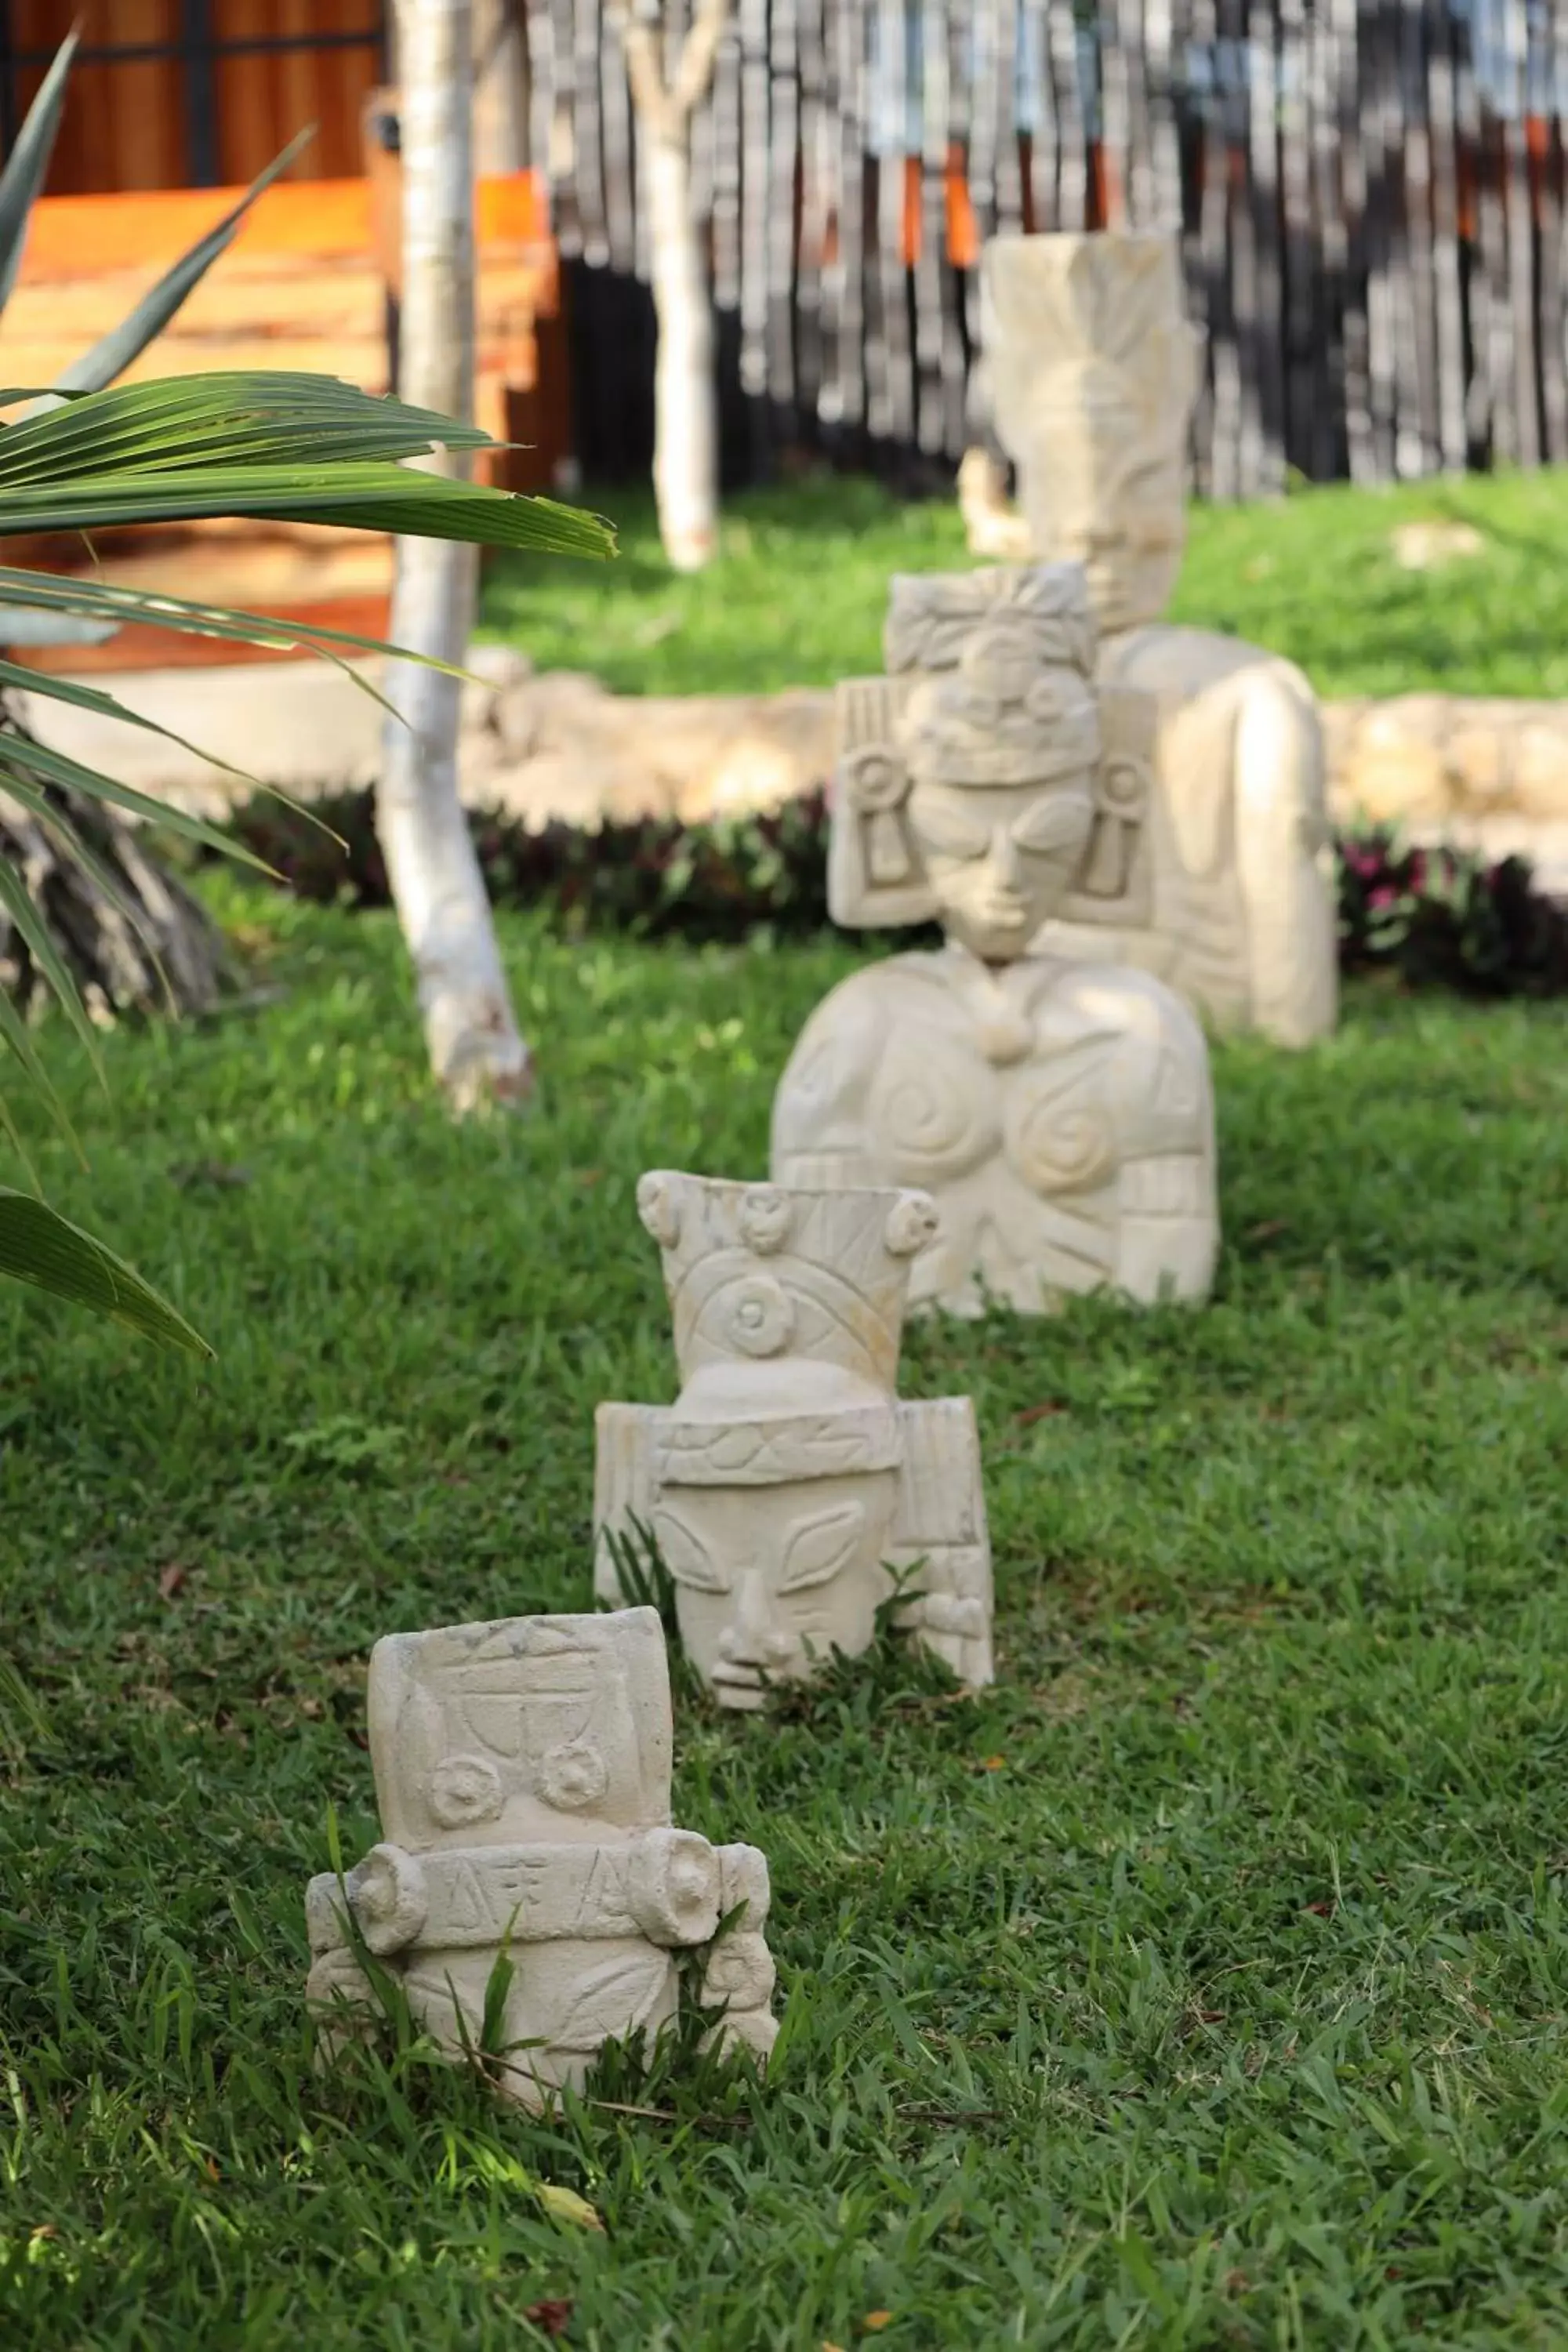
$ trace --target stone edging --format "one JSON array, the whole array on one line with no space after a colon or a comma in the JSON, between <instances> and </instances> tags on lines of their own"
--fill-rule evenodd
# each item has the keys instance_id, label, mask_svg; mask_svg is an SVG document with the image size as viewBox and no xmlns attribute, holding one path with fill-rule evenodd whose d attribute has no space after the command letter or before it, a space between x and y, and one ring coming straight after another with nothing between
<instances>
[{"instance_id":1,"label":"stone edging","mask_svg":"<svg viewBox=\"0 0 1568 2352\"><path fill-rule=\"evenodd\" d=\"M760 697L648 698L615 696L584 673L533 673L526 659L507 648L479 647L471 658L483 681L465 689L460 768L465 799L542 824L669 814L684 821L774 807L823 782L831 759L832 695L811 688ZM1568 704L1418 696L1325 706L1332 815L1400 822L1417 838L1443 837L1499 854L1517 847L1568 871ZM382 712L326 664L311 663L141 674L114 682L122 698L233 764L305 798L370 784L379 766ZM153 794L218 816L247 789L224 769L144 732L55 705L32 706L44 738Z\"/></svg>"}]
</instances>

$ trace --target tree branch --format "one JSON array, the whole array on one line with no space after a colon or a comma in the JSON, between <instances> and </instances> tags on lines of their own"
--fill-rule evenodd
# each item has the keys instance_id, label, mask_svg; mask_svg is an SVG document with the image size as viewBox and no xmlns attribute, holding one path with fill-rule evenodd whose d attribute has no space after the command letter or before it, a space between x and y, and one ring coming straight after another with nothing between
<instances>
[{"instance_id":1,"label":"tree branch","mask_svg":"<svg viewBox=\"0 0 1568 2352\"><path fill-rule=\"evenodd\" d=\"M698 0L693 21L682 47L670 96L680 120L685 120L703 97L712 78L719 47L728 21L731 0Z\"/></svg>"},{"instance_id":2,"label":"tree branch","mask_svg":"<svg viewBox=\"0 0 1568 2352\"><path fill-rule=\"evenodd\" d=\"M730 13L730 0L697 0L692 24L682 44L672 81L666 82L663 67L663 27L624 5L614 9L614 20L619 29L635 109L658 138L678 135L709 87Z\"/></svg>"},{"instance_id":3,"label":"tree branch","mask_svg":"<svg viewBox=\"0 0 1568 2352\"><path fill-rule=\"evenodd\" d=\"M616 11L636 114L646 121L655 136L667 136L678 127L680 118L674 109L670 93L664 81L657 33L647 23L631 18L624 10Z\"/></svg>"}]
</instances>

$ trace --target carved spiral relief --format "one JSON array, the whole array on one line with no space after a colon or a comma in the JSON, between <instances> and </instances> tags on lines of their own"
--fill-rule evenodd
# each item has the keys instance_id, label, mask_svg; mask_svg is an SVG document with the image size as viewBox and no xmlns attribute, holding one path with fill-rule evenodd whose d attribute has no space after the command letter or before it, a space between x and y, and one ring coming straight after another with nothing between
<instances>
[{"instance_id":1,"label":"carved spiral relief","mask_svg":"<svg viewBox=\"0 0 1568 2352\"><path fill-rule=\"evenodd\" d=\"M967 1063L954 1055L932 1054L928 1045L897 1041L888 1054L878 1076L869 1115L879 1156L887 1156L895 1170L926 1184L949 1180L977 1165L995 1150L1001 1139L994 1092Z\"/></svg>"},{"instance_id":2,"label":"carved spiral relief","mask_svg":"<svg viewBox=\"0 0 1568 2352\"><path fill-rule=\"evenodd\" d=\"M1115 1136L1105 1113L1087 1105L1063 1106L1059 1093L1035 1094L1020 1091L1009 1106L1007 1156L1019 1176L1036 1192L1045 1194L1086 1190L1108 1181L1116 1165Z\"/></svg>"}]
</instances>

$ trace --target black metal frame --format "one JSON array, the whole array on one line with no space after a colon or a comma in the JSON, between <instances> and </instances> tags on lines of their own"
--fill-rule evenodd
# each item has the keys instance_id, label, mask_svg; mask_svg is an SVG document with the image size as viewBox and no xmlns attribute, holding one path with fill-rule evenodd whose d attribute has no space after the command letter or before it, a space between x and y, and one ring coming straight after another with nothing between
<instances>
[{"instance_id":1,"label":"black metal frame","mask_svg":"<svg viewBox=\"0 0 1568 2352\"><path fill-rule=\"evenodd\" d=\"M182 0L183 30L178 37L161 42L102 43L85 45L77 51L77 63L106 65L173 61L184 65L184 120L189 185L200 187L217 184L214 68L218 61L239 57L374 48L384 72L387 40L388 0L371 0L372 23L362 30L219 38L211 30L210 0ZM55 51L14 48L8 7L0 0L0 144L7 152L18 129L17 76L24 70L47 67Z\"/></svg>"}]
</instances>

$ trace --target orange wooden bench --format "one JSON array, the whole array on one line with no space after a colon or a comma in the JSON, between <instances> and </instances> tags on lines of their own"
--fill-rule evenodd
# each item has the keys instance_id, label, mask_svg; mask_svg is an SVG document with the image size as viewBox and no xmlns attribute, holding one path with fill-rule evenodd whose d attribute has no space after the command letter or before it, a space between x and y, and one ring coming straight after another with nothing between
<instances>
[{"instance_id":1,"label":"orange wooden bench","mask_svg":"<svg viewBox=\"0 0 1568 2352\"><path fill-rule=\"evenodd\" d=\"M294 368L342 376L375 394L388 389L387 294L395 278L395 172L353 179L280 183L260 197L231 246L153 346L127 373L127 380L234 368ZM91 551L71 538L5 542L4 557L66 574L99 565L114 581L239 605L298 624L312 619L373 635L384 634L391 578L391 544L378 534L249 521L159 527L99 535ZM234 205L238 190L172 190L47 198L37 205L17 285L0 323L0 381L43 385L130 310L163 269ZM560 275L539 189L529 173L479 183L477 191L477 405L479 419L497 438L534 444L489 463L489 477L514 489L549 489L569 435ZM40 649L29 657L40 667L123 668L244 659L244 652L217 643L132 627L91 652Z\"/></svg>"}]
</instances>

